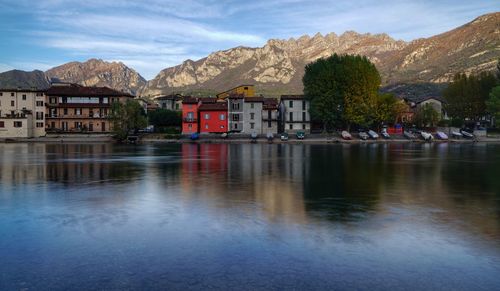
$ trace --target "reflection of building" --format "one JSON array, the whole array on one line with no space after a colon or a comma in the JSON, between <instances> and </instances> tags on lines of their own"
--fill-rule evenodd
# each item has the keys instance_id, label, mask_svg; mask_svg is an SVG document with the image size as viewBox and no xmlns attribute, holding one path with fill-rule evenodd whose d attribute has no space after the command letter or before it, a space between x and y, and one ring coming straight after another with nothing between
<instances>
[{"instance_id":1,"label":"reflection of building","mask_svg":"<svg viewBox=\"0 0 500 291\"><path fill-rule=\"evenodd\" d=\"M46 160L48 156L46 150L47 144L41 143L18 143L16 144L0 144L0 194L5 193L12 193L11 187L17 187L21 185L24 187L31 184L36 184L46 180ZM36 162L33 161L33 157L36 157Z\"/></svg>"},{"instance_id":2,"label":"reflection of building","mask_svg":"<svg viewBox=\"0 0 500 291\"><path fill-rule=\"evenodd\" d=\"M299 131L310 132L309 101L305 99L303 95L282 95L280 105L281 129L282 131L294 133Z\"/></svg>"},{"instance_id":3,"label":"reflection of building","mask_svg":"<svg viewBox=\"0 0 500 291\"><path fill-rule=\"evenodd\" d=\"M52 86L46 91L47 99L47 111L46 122L47 130L66 132L111 132L111 127L108 116L111 110L111 104L114 102L123 102L134 97L132 95L118 91L105 87L86 87L75 84L58 84Z\"/></svg>"},{"instance_id":4,"label":"reflection of building","mask_svg":"<svg viewBox=\"0 0 500 291\"><path fill-rule=\"evenodd\" d=\"M31 137L39 137L45 135L45 126L44 122L45 106L45 95L43 91L34 89L0 89L0 137L5 138L22 137L26 138Z\"/></svg>"}]
</instances>

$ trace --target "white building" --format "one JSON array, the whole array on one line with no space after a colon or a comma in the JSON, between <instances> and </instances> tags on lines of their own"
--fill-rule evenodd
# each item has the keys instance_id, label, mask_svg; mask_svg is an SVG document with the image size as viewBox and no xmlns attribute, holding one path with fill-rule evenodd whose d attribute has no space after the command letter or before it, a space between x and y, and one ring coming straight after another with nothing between
<instances>
[{"instance_id":1,"label":"white building","mask_svg":"<svg viewBox=\"0 0 500 291\"><path fill-rule=\"evenodd\" d=\"M308 133L310 132L310 117L309 112L310 102L305 99L303 95L282 95L280 102L280 108L281 126L280 130L286 132L291 133L295 133L301 131Z\"/></svg>"},{"instance_id":2,"label":"white building","mask_svg":"<svg viewBox=\"0 0 500 291\"><path fill-rule=\"evenodd\" d=\"M0 138L15 138L20 137L25 138L45 136L45 95L44 91L35 89L0 89Z\"/></svg>"},{"instance_id":3,"label":"white building","mask_svg":"<svg viewBox=\"0 0 500 291\"><path fill-rule=\"evenodd\" d=\"M243 132L249 134L255 133L258 134L262 134L262 113L264 97L245 97L243 101Z\"/></svg>"}]
</instances>

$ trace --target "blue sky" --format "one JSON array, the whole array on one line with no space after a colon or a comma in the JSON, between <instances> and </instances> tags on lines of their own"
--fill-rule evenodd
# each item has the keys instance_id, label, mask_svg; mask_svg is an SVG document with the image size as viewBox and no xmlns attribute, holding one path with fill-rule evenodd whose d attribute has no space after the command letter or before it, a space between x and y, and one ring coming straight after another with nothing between
<instances>
[{"instance_id":1,"label":"blue sky","mask_svg":"<svg viewBox=\"0 0 500 291\"><path fill-rule=\"evenodd\" d=\"M13 0L0 0L0 71L15 69L29 70L38 69L42 70L71 61L84 61L90 58L98 58L110 61L120 61L135 69L147 79L153 78L161 69L178 64L188 58L196 60L214 51L226 49L240 45L256 47L264 45L267 39L298 37L305 34L313 35L318 32L325 34L331 32L340 34L347 30L354 30L361 33L387 33L394 38L408 41L422 37L426 37L449 30L472 20L482 14L500 11L500 0L409 1L401 0L378 1L322 0L250 0L246 1L228 0L152 0L148 1L132 0Z\"/></svg>"}]
</instances>

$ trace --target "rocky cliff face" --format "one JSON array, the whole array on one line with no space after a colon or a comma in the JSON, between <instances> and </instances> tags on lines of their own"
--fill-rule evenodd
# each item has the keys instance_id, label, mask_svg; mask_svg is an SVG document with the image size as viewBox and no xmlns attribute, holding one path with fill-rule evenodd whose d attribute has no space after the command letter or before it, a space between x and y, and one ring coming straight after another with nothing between
<instances>
[{"instance_id":1,"label":"rocky cliff face","mask_svg":"<svg viewBox=\"0 0 500 291\"><path fill-rule=\"evenodd\" d=\"M129 68L120 62L108 62L97 59L91 59L85 62L72 62L50 69L44 73L50 78L56 78L62 81L67 82L76 83L87 86L105 86L125 92L134 94L142 87L146 84L146 80L134 70Z\"/></svg>"},{"instance_id":2,"label":"rocky cliff face","mask_svg":"<svg viewBox=\"0 0 500 291\"><path fill-rule=\"evenodd\" d=\"M481 71L494 69L497 59L500 55L500 12L482 16L465 25L445 33L426 39L419 39L409 43L395 40L385 34L374 35L368 34L360 34L350 31L338 36L333 33L325 35L318 34L313 37L303 36L297 39L281 40L269 40L262 48L252 48L240 47L213 53L207 57L196 61L188 60L178 66L163 70L140 90L138 94L151 96L177 91L208 90L219 91L244 83L256 84L260 91L298 93L302 90L302 78L306 64L319 58L328 56L334 53L343 54L359 54L367 56L378 68L382 74L384 85L406 82L427 82L436 83L449 82L455 73L460 72L475 73Z\"/></svg>"}]
</instances>

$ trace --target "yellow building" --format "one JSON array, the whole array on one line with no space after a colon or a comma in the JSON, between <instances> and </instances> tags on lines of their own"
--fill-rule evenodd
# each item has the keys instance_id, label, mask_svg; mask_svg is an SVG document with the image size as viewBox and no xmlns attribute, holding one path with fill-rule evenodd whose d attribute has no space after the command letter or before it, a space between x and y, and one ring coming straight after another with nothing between
<instances>
[{"instance_id":1,"label":"yellow building","mask_svg":"<svg viewBox=\"0 0 500 291\"><path fill-rule=\"evenodd\" d=\"M218 99L225 99L231 95L241 95L244 97L255 97L255 90L254 85L241 85L224 92L219 93L216 95Z\"/></svg>"}]
</instances>

